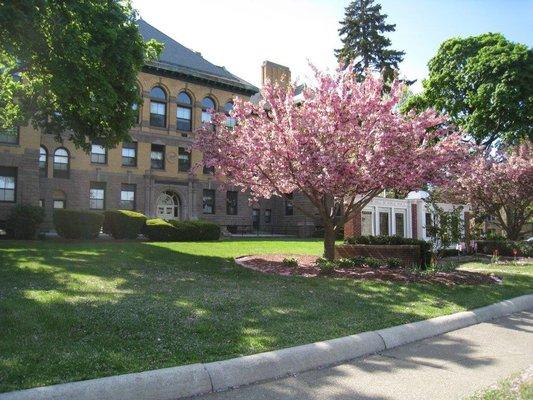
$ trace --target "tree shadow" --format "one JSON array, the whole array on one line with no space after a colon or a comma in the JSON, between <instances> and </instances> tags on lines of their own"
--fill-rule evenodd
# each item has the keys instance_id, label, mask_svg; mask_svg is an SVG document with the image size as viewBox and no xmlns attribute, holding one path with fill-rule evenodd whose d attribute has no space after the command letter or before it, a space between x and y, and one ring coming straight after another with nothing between
<instances>
[{"instance_id":1,"label":"tree shadow","mask_svg":"<svg viewBox=\"0 0 533 400\"><path fill-rule=\"evenodd\" d=\"M503 287L495 294L486 293L480 288L465 287L445 289L429 285L379 283L337 279L286 277L266 275L236 266L231 257L197 255L184 244L177 246L138 242L58 243L48 242L2 242L0 251L0 392L18 389L200 362L207 362L323 340L423 319L447 311L487 304L530 287L530 280L519 281L508 289Z\"/></svg>"}]
</instances>

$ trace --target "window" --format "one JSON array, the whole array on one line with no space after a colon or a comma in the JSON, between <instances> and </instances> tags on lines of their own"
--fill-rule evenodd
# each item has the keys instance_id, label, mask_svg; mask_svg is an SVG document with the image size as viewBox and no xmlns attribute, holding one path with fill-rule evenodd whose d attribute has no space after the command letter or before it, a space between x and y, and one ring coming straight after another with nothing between
<instances>
[{"instance_id":1,"label":"window","mask_svg":"<svg viewBox=\"0 0 533 400\"><path fill-rule=\"evenodd\" d=\"M227 116L226 122L226 126L227 126L231 128L235 127L236 123L236 119L232 117L231 112L232 112L234 107L234 104L231 100L224 105L224 111Z\"/></svg>"},{"instance_id":2,"label":"window","mask_svg":"<svg viewBox=\"0 0 533 400\"><path fill-rule=\"evenodd\" d=\"M91 163L100 164L106 164L107 162L107 153L106 149L102 146L98 144L92 144L91 149Z\"/></svg>"},{"instance_id":3,"label":"window","mask_svg":"<svg viewBox=\"0 0 533 400\"><path fill-rule=\"evenodd\" d=\"M203 174L210 175L214 175L215 171L215 170L214 166L209 167L204 165L203 170Z\"/></svg>"},{"instance_id":4,"label":"window","mask_svg":"<svg viewBox=\"0 0 533 400\"><path fill-rule=\"evenodd\" d=\"M128 210L135 210L136 206L135 200L136 186L135 184L121 184L121 190L120 205L121 209Z\"/></svg>"},{"instance_id":5,"label":"window","mask_svg":"<svg viewBox=\"0 0 533 400\"><path fill-rule=\"evenodd\" d=\"M60 190L54 190L52 194L53 202L53 208L56 209L62 209L66 208L66 196L64 192Z\"/></svg>"},{"instance_id":6,"label":"window","mask_svg":"<svg viewBox=\"0 0 533 400\"><path fill-rule=\"evenodd\" d=\"M15 145L19 143L19 127L14 127L6 129L0 130L0 143L7 144L15 144Z\"/></svg>"},{"instance_id":7,"label":"window","mask_svg":"<svg viewBox=\"0 0 533 400\"><path fill-rule=\"evenodd\" d=\"M285 202L285 214L286 216L290 216L294 214L293 197L293 193L286 195Z\"/></svg>"},{"instance_id":8,"label":"window","mask_svg":"<svg viewBox=\"0 0 533 400\"><path fill-rule=\"evenodd\" d=\"M178 105L177 108L177 129L184 131L192 131L192 102L190 97L187 93L182 91L178 96L177 101Z\"/></svg>"},{"instance_id":9,"label":"window","mask_svg":"<svg viewBox=\"0 0 533 400\"><path fill-rule=\"evenodd\" d=\"M132 105L133 115L134 124L138 124L139 123L140 115L139 110L139 106L137 103L133 103Z\"/></svg>"},{"instance_id":10,"label":"window","mask_svg":"<svg viewBox=\"0 0 533 400\"><path fill-rule=\"evenodd\" d=\"M203 192L203 213L206 214L215 214L215 190L211 189L204 189Z\"/></svg>"},{"instance_id":11,"label":"window","mask_svg":"<svg viewBox=\"0 0 533 400\"><path fill-rule=\"evenodd\" d=\"M380 230L379 234L382 235L388 236L389 234L389 213L387 212L379 212L379 226Z\"/></svg>"},{"instance_id":12,"label":"window","mask_svg":"<svg viewBox=\"0 0 533 400\"><path fill-rule=\"evenodd\" d=\"M130 143L123 143L122 148L122 165L124 166L135 167L137 164L137 144L136 142L132 142Z\"/></svg>"},{"instance_id":13,"label":"window","mask_svg":"<svg viewBox=\"0 0 533 400\"><path fill-rule=\"evenodd\" d=\"M40 177L45 177L47 176L48 164L48 153L47 149L43 146L40 146L39 161L39 173Z\"/></svg>"},{"instance_id":14,"label":"window","mask_svg":"<svg viewBox=\"0 0 533 400\"><path fill-rule=\"evenodd\" d=\"M53 176L59 178L69 178L69 155L68 151L64 148L57 148L54 154L53 169Z\"/></svg>"},{"instance_id":15,"label":"window","mask_svg":"<svg viewBox=\"0 0 533 400\"><path fill-rule=\"evenodd\" d=\"M272 212L271 214L271 209L265 209L264 214L264 222L267 223L271 223L271 218Z\"/></svg>"},{"instance_id":16,"label":"window","mask_svg":"<svg viewBox=\"0 0 533 400\"><path fill-rule=\"evenodd\" d=\"M201 106L202 104L202 109L201 122L203 123L207 122L211 122L211 114L208 110L215 110L215 103L213 99L209 97L205 97L202 101Z\"/></svg>"},{"instance_id":17,"label":"window","mask_svg":"<svg viewBox=\"0 0 533 400\"><path fill-rule=\"evenodd\" d=\"M181 172L187 172L190 170L191 166L191 152L184 148L180 147L179 146L178 153L178 171Z\"/></svg>"},{"instance_id":18,"label":"window","mask_svg":"<svg viewBox=\"0 0 533 400\"><path fill-rule=\"evenodd\" d=\"M373 235L373 215L371 211L362 211L361 216L361 234L364 235L368 236L369 235Z\"/></svg>"},{"instance_id":19,"label":"window","mask_svg":"<svg viewBox=\"0 0 533 400\"><path fill-rule=\"evenodd\" d=\"M431 229L433 226L433 221L434 223L433 217L431 213L425 213L425 223L426 237L431 237Z\"/></svg>"},{"instance_id":20,"label":"window","mask_svg":"<svg viewBox=\"0 0 533 400\"><path fill-rule=\"evenodd\" d=\"M90 187L90 209L99 210L105 209L105 196L106 184L102 182L91 182Z\"/></svg>"},{"instance_id":21,"label":"window","mask_svg":"<svg viewBox=\"0 0 533 400\"><path fill-rule=\"evenodd\" d=\"M405 218L404 213L395 213L395 223L396 235L403 237L405 236Z\"/></svg>"},{"instance_id":22,"label":"window","mask_svg":"<svg viewBox=\"0 0 533 400\"><path fill-rule=\"evenodd\" d=\"M0 202L15 202L16 198L16 187L17 173L17 169L13 167L0 167Z\"/></svg>"},{"instance_id":23,"label":"window","mask_svg":"<svg viewBox=\"0 0 533 400\"><path fill-rule=\"evenodd\" d=\"M238 192L236 191L227 191L226 207L227 215L237 215L238 213Z\"/></svg>"},{"instance_id":24,"label":"window","mask_svg":"<svg viewBox=\"0 0 533 400\"><path fill-rule=\"evenodd\" d=\"M43 208L45 207L45 203L44 199L39 199L39 207Z\"/></svg>"},{"instance_id":25,"label":"window","mask_svg":"<svg viewBox=\"0 0 533 400\"><path fill-rule=\"evenodd\" d=\"M151 168L154 169L161 169L161 170L165 168L165 147L164 145L152 144L151 147Z\"/></svg>"},{"instance_id":26,"label":"window","mask_svg":"<svg viewBox=\"0 0 533 400\"><path fill-rule=\"evenodd\" d=\"M150 125L158 127L166 127L166 103L167 99L166 94L162 88L157 86L151 89L150 95L151 99L150 108Z\"/></svg>"}]
</instances>

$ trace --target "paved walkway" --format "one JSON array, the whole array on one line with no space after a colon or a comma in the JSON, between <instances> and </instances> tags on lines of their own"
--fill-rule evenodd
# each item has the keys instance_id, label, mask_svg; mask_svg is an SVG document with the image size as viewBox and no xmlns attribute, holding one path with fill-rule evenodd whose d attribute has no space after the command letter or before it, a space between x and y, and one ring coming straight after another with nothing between
<instances>
[{"instance_id":1,"label":"paved walkway","mask_svg":"<svg viewBox=\"0 0 533 400\"><path fill-rule=\"evenodd\" d=\"M410 399L461 399L533 364L533 310L458 330L443 335L406 345L348 363L325 369L307 372L293 377L238 389L194 398L198 400L352 400L360 399L375 400Z\"/></svg>"}]
</instances>

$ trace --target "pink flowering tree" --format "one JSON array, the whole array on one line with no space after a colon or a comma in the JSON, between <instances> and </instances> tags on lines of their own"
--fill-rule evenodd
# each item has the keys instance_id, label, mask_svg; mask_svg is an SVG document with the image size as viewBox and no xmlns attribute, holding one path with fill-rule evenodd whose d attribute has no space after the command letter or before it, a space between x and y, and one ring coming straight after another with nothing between
<instances>
[{"instance_id":1,"label":"pink flowering tree","mask_svg":"<svg viewBox=\"0 0 533 400\"><path fill-rule=\"evenodd\" d=\"M261 93L262 100L256 103L235 98L232 116L237 125L228 124L228 117L220 112L212 114L212 125L204 125L196 135L195 147L203 153L203 165L215 167L221 182L250 192L253 200L278 196L289 200L292 192L301 192L314 205L324 227L324 257L333 259L336 233L343 224L384 189L413 190L429 183L438 184L458 168L465 156L459 135L444 127L445 118L431 110L403 115L397 108L405 89L396 81L390 90L385 91L382 79L370 75L362 82L358 82L355 74L348 72L349 68L332 75L315 71L316 84L305 89L301 101L295 102L295 87L266 84ZM301 208L301 212L314 219L317 213ZM341 216L337 217L339 209L343 210Z\"/></svg>"},{"instance_id":2,"label":"pink flowering tree","mask_svg":"<svg viewBox=\"0 0 533 400\"><path fill-rule=\"evenodd\" d=\"M464 172L460 178L449 182L453 192L459 195L473 207L474 212L479 215L494 215L496 219L496 224L502 228L506 233L507 238L514 240L518 239L523 226L533 218L533 146L528 143L507 152L501 152L490 157L482 154L472 160L469 168L465 168Z\"/></svg>"}]
</instances>

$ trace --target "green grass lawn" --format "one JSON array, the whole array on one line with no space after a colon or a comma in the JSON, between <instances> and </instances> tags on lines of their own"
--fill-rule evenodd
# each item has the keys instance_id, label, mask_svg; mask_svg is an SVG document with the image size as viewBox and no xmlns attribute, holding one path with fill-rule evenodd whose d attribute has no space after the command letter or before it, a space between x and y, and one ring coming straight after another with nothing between
<instances>
[{"instance_id":1,"label":"green grass lawn","mask_svg":"<svg viewBox=\"0 0 533 400\"><path fill-rule=\"evenodd\" d=\"M493 267L477 263L465 264L465 268L495 271L504 275L504 285L449 287L435 285L401 284L328 278L309 278L269 276L238 267L232 261L233 256L257 253L296 253L321 254L321 241L237 240L209 243L75 242L0 242L0 392L198 362L213 361L367 331L473 308L533 291L533 265Z\"/></svg>"}]
</instances>

